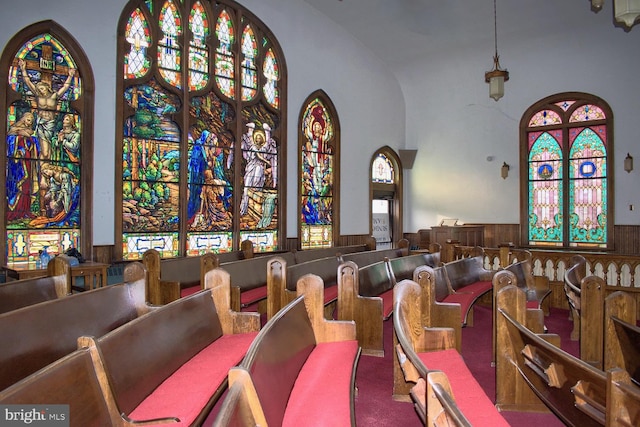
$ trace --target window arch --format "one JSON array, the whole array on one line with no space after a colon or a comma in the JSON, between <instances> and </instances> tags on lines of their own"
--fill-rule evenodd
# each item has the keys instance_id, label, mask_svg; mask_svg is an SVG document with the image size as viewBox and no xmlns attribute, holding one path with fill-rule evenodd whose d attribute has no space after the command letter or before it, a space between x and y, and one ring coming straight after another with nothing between
<instances>
[{"instance_id":1,"label":"window arch","mask_svg":"<svg viewBox=\"0 0 640 427\"><path fill-rule=\"evenodd\" d=\"M321 89L308 96L303 105L299 119L299 147L300 163L298 179L298 193L300 198L299 233L300 249L306 249L328 247L334 246L339 232L339 221L337 213L339 212L339 190L337 184L339 180L339 171L336 166L340 164L339 157L340 130L338 117L335 108L327 95Z\"/></svg>"},{"instance_id":2,"label":"window arch","mask_svg":"<svg viewBox=\"0 0 640 427\"><path fill-rule=\"evenodd\" d=\"M123 259L138 259L151 247L167 257L237 250L242 240L251 240L258 252L279 249L284 229L284 205L280 175L285 169L286 66L280 47L270 30L256 17L240 5L230 0L132 0L124 9L119 23L118 64L117 164L116 217L116 250Z\"/></svg>"},{"instance_id":3,"label":"window arch","mask_svg":"<svg viewBox=\"0 0 640 427\"><path fill-rule=\"evenodd\" d=\"M7 182L0 191L5 201L2 208L2 226L5 240L0 239L0 245L7 263L36 263L39 251L45 248L53 255L62 253L73 247L84 253L92 253L92 235L93 103L94 82L88 59L75 39L54 21L45 21L31 25L18 33L7 43L0 59L0 78L5 84L4 96L0 98L0 108L6 115L6 126L2 131L6 146L5 156L0 156Z\"/></svg>"},{"instance_id":4,"label":"window arch","mask_svg":"<svg viewBox=\"0 0 640 427\"><path fill-rule=\"evenodd\" d=\"M563 93L548 97L531 106L523 116L521 122L521 177L522 189L521 225L525 245L540 247L559 247L589 249L602 249L613 248L613 225L609 220L613 218L613 182L611 171L613 148L613 114L607 103L598 97L582 93Z\"/></svg>"}]
</instances>

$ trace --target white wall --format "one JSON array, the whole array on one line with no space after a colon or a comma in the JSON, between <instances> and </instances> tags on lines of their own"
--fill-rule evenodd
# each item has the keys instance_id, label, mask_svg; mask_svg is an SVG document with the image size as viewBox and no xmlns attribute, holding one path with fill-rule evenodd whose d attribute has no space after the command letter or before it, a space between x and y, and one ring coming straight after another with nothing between
<instances>
[{"instance_id":1,"label":"white wall","mask_svg":"<svg viewBox=\"0 0 640 427\"><path fill-rule=\"evenodd\" d=\"M621 166L628 151L639 160L638 113L640 109L640 26L627 33L613 25L605 10L596 16L587 5L575 6L572 12L580 15L581 27L561 25L537 31L515 33L518 23L511 23L514 32L502 32L498 42L501 66L509 70L510 78L505 84L505 96L497 102L488 97L488 85L484 81L484 72L492 69L493 39L486 39L483 46L470 40L468 46L457 51L436 52L405 67L397 74L405 95L407 118L406 133L408 146L420 147L413 168L407 175L408 185L406 198L411 205L405 212L405 230L412 231L439 223L442 218L459 218L462 222L519 223L519 123L524 111L537 101L555 93L571 91L587 92L602 98L611 106L614 114L615 174L615 224L640 224L640 167L628 175ZM511 166L508 179L500 178L500 166L506 161ZM635 204L635 210L629 211L629 204ZM546 31L554 34L545 36Z\"/></svg>"}]
</instances>

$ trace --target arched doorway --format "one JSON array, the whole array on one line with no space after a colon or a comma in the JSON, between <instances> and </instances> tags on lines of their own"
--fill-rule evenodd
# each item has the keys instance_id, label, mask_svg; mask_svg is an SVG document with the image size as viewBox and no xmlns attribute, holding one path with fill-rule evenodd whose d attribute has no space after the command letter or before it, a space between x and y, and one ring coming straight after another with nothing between
<instances>
[{"instance_id":1,"label":"arched doorway","mask_svg":"<svg viewBox=\"0 0 640 427\"><path fill-rule=\"evenodd\" d=\"M376 245L377 249L391 248L398 241L403 238L402 208L403 204L403 191L402 168L400 159L392 148L385 146L376 151L371 159L370 192L371 209L370 222L371 233L376 239Z\"/></svg>"}]
</instances>

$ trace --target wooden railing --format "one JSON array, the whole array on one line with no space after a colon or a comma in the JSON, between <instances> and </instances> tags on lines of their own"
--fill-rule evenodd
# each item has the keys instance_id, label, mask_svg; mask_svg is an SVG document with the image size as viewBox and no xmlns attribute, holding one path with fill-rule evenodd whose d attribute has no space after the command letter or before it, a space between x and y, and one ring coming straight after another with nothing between
<instances>
[{"instance_id":1,"label":"wooden railing","mask_svg":"<svg viewBox=\"0 0 640 427\"><path fill-rule=\"evenodd\" d=\"M604 279L607 285L607 295L616 290L623 290L634 294L638 303L638 313L640 317L640 256L608 253L582 252L569 252L529 249L525 250L504 246L497 248L484 247L485 268L498 270L515 258L521 260L531 254L530 262L532 263L534 275L548 276L552 293L550 302L551 306L565 309L569 308L563 288L565 271L570 267L570 260L572 256L578 253L587 260L587 275L595 275ZM473 255L477 253L478 248L456 245L454 248L449 248L449 253L453 253L454 259Z\"/></svg>"}]
</instances>

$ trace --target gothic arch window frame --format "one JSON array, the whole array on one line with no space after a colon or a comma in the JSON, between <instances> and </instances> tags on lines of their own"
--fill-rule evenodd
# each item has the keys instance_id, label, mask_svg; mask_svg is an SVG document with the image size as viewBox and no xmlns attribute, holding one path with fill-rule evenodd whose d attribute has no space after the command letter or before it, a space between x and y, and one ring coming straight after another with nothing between
<instances>
[{"instance_id":1,"label":"gothic arch window frame","mask_svg":"<svg viewBox=\"0 0 640 427\"><path fill-rule=\"evenodd\" d=\"M182 73L180 89L173 86L166 79L158 64L158 50L161 46L162 30L157 22L165 0L131 0L123 9L117 28L118 38L116 128L116 171L115 194L116 203L115 258L138 259L143 252L127 254L123 207L124 200L123 145L126 138L123 129L136 110L124 100L125 90L153 83L162 92L175 96L179 103L179 109L166 115L174 124L178 137L172 142L177 147L179 168L175 188L179 198L178 206L172 216L178 225L171 232L175 238L169 249L160 251L163 257L196 255L207 251L239 250L241 240L255 238L254 247L259 251L279 249L283 243L286 229L284 186L286 182L286 127L287 93L286 61L276 37L262 21L243 6L231 0L172 0L174 8L179 12L181 35L169 46L182 50L176 53L181 59L175 72ZM243 218L239 218L240 202L246 182L243 177L247 161L243 155L254 151L242 149L243 138L248 131L248 122L258 116L260 120L254 121L278 147L270 170L272 187L254 187L253 193L263 191L270 203L268 209L271 216L265 220L266 205L262 206L263 217L252 226ZM225 170L225 179L211 182L225 182L210 186L195 182L187 169L196 143L205 139L205 130L210 130L196 113L190 114L191 110L200 111L206 103L209 111L222 116L219 132L209 132L216 141L207 148L221 147L225 166L229 157L233 158ZM125 79L125 56L131 44L124 38L129 17L139 9L148 27L149 42L145 45L148 69L144 74ZM208 55L207 71L208 79L205 84L192 90L189 87L191 71L189 55L193 33L190 28L190 13L196 3L200 4L209 24L208 37L200 39L197 46L202 57ZM199 214L189 217L188 213L194 213L187 196L197 186L225 193L216 200L224 199L225 209L210 208L206 210L212 217L222 212L220 229L198 229L197 223ZM248 24L252 27L256 55L252 59L257 66L253 81L256 89L254 98L242 100L242 34ZM275 96L278 104L274 106L263 92L272 75L265 77L262 65L268 52L272 53L277 62L277 92L268 96ZM229 72L233 77L230 92L224 93L218 83L219 71L216 67L217 48L233 58ZM229 24L234 30L233 39L223 47L216 33L217 21L222 10L228 11ZM227 246L220 250L214 245L221 241ZM208 242L206 246L196 247L194 242ZM153 232L148 232L150 242L153 238ZM129 141L131 146L137 143Z\"/></svg>"},{"instance_id":2,"label":"gothic arch window frame","mask_svg":"<svg viewBox=\"0 0 640 427\"><path fill-rule=\"evenodd\" d=\"M370 210L374 199L379 198L388 198L393 201L392 214L392 235L396 241L402 238L404 233L403 228L403 169L401 160L399 156L390 146L386 145L378 149L373 155L370 162L369 175L369 186L370 200L369 204ZM385 156L393 168L393 175L392 182L388 183L383 183L375 182L373 178L373 169L376 159L381 155ZM373 219L371 211L369 216L370 222L370 235L373 235Z\"/></svg>"},{"instance_id":3,"label":"gothic arch window frame","mask_svg":"<svg viewBox=\"0 0 640 427\"><path fill-rule=\"evenodd\" d=\"M9 130L6 117L10 105L20 99L21 95L12 89L8 82L9 78L9 70L12 66L19 49L29 41L40 35L49 34L54 38L65 48L68 55L75 62L76 74L76 79L81 79L81 93L78 99L68 101L71 108L83 120L80 129L80 159L79 163L80 179L79 211L80 229L79 243L77 249L86 256L93 253L93 225L93 152L94 136L93 132L94 114L94 100L95 86L93 72L88 58L80 44L64 27L52 20L46 20L29 25L18 32L8 41L3 50L0 59L0 79L5 87L5 96L0 97L0 109L5 116L5 124L2 128L1 135L2 140L6 143ZM0 240L0 249L5 261L8 247L7 230L7 200L6 185L1 185L0 190L0 196L3 201L0 211L2 218L2 233L5 238ZM6 150L4 155L0 157L0 167L5 174L7 163ZM62 251L64 247L58 249Z\"/></svg>"},{"instance_id":4,"label":"gothic arch window frame","mask_svg":"<svg viewBox=\"0 0 640 427\"><path fill-rule=\"evenodd\" d=\"M318 89L309 95L302 104L298 120L298 181L297 194L299 206L298 215L298 249L306 249L336 246L340 235L340 222L339 217L340 207L340 123L336 108L328 95L322 89ZM331 161L330 172L331 179L330 186L331 207L322 213L322 209L315 209L321 203L313 203L310 196L320 184L315 184L320 180L311 177L305 178L305 165L309 163L304 158L312 158L319 155ZM311 129L315 123L322 125L324 133L330 132L330 137L323 139L326 149L318 151L314 148L308 148L307 144L314 144L305 133L305 119L309 121ZM309 110L309 106L317 102L327 111L315 113ZM322 114L326 118L330 118L331 126L326 126L326 119L314 119L313 116ZM308 219L303 219L303 215L316 223L307 223ZM330 221L326 222L327 213L330 217ZM312 235L321 236L315 240ZM318 164L319 160L310 160ZM321 195L319 199L326 197ZM314 215L309 214L316 211ZM305 224L310 225L305 228ZM325 121L323 125L321 120Z\"/></svg>"},{"instance_id":5,"label":"gothic arch window frame","mask_svg":"<svg viewBox=\"0 0 640 427\"><path fill-rule=\"evenodd\" d=\"M614 115L608 103L595 95L578 92L565 92L552 95L538 101L529 107L522 116L520 123L520 221L522 246L544 249L614 250L614 164ZM570 232L570 223L572 203L570 190L573 184L583 178L600 178L604 183L597 194L606 193L602 199L604 203L597 204L594 209L601 212L596 216L605 222L597 222L604 231L594 230L594 235L599 234L593 241L580 242ZM559 191L551 191L551 197L561 194L558 221L545 221L563 225L554 227L561 237L554 237L552 232L547 231L543 233L548 239L531 237L530 224L531 185L541 179L557 180ZM604 155L592 161L586 161L594 171L603 175L586 173L578 163L577 158L571 160L572 145L585 128L593 135L597 135L606 151ZM540 160L530 160L530 136L538 141L541 134L554 134L547 139L557 142L560 160L554 159L554 166L549 162L542 162L532 176L533 166ZM602 116L587 117L581 121L571 121L571 117L580 109L584 110L585 106L595 106ZM571 169L576 171L574 177L570 176ZM594 163L601 166L595 168ZM537 175L540 179L532 178ZM552 173L545 173L546 169Z\"/></svg>"}]
</instances>

